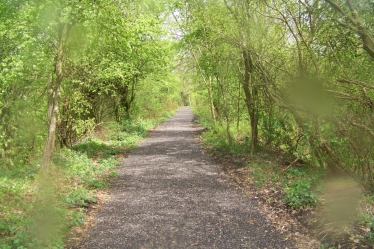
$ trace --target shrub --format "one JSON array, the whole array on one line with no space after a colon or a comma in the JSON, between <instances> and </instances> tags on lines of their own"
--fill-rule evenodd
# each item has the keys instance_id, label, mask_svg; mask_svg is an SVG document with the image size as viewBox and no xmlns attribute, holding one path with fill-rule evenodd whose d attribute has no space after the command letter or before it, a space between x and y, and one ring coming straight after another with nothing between
<instances>
[{"instance_id":1,"label":"shrub","mask_svg":"<svg viewBox=\"0 0 374 249\"><path fill-rule=\"evenodd\" d=\"M89 206L88 205L89 203L93 203L97 202L97 199L93 197L91 197L87 190L83 188L79 188L71 191L65 199L65 201L67 204L74 205L81 207Z\"/></svg>"},{"instance_id":2,"label":"shrub","mask_svg":"<svg viewBox=\"0 0 374 249\"><path fill-rule=\"evenodd\" d=\"M297 209L308 206L315 206L318 202L318 200L316 196L312 190L312 180L307 178L306 178L298 180L292 181L289 185L284 191L286 195L285 202L293 209Z\"/></svg>"}]
</instances>

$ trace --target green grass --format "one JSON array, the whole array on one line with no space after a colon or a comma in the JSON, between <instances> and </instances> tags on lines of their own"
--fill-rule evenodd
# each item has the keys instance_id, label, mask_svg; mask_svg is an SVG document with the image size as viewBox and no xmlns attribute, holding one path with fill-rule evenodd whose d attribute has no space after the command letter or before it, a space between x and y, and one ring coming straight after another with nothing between
<instances>
[{"instance_id":1,"label":"green grass","mask_svg":"<svg viewBox=\"0 0 374 249\"><path fill-rule=\"evenodd\" d=\"M317 193L322 183L323 173L323 169L316 170L307 165L296 165L284 171L284 167L272 162L276 155L261 153L254 155L250 155L250 141L246 140L235 139L232 144L228 144L225 128L217 125L202 134L202 138L206 147L210 149L215 155L223 157L229 155L235 163L243 162L247 165L239 169L239 171L247 170L249 177L256 187L260 188L267 187L276 187L281 188L284 195L283 201L292 209L297 209L309 206L316 206L319 202Z\"/></svg>"},{"instance_id":2,"label":"green grass","mask_svg":"<svg viewBox=\"0 0 374 249\"><path fill-rule=\"evenodd\" d=\"M318 163L303 158L295 152L288 151L289 146L280 144L273 144L266 148L262 148L254 155L250 154L250 125L239 127L239 132L232 123L230 131L233 137L233 143L229 144L227 137L225 126L220 122L213 123L209 118L199 117L198 121L203 127L207 127L201 137L207 149L214 155L219 157L233 174L238 173L237 178L256 186L264 201L280 207L288 206L289 209L302 211L294 213L303 213L302 208L307 213L313 208L312 223L307 223L314 227L316 233L328 235L322 242L321 248L334 248L335 241L345 240L347 235L357 238L369 245L374 245L374 220L372 212L374 208L374 195L370 192L364 192L359 185L348 185L344 177L327 177L328 170ZM342 192L339 183L351 190ZM302 159L295 163L290 163L295 160L295 156ZM356 193L361 193L359 198ZM262 141L260 136L260 147Z\"/></svg>"},{"instance_id":3,"label":"green grass","mask_svg":"<svg viewBox=\"0 0 374 249\"><path fill-rule=\"evenodd\" d=\"M65 148L56 152L53 157L53 163L50 176L46 178L42 178L38 175L39 165L37 161L30 165L15 168L0 175L0 249L23 248L64 248L64 242L69 231L73 227L84 224L85 209L98 201L95 194L98 189L104 189L110 187L110 179L118 176L116 169L123 159L124 155L134 148L139 140L146 137L148 130L159 124L171 116L173 112L169 112L157 120L145 120L141 119L125 121L121 124L110 123L103 127L104 135L97 136L93 134L85 140L75 144L72 148Z\"/></svg>"}]
</instances>

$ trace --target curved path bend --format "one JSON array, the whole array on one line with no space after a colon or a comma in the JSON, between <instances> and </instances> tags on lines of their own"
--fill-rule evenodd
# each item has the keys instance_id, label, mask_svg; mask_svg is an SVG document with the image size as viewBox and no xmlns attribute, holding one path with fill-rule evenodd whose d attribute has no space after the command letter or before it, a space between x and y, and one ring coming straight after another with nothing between
<instances>
[{"instance_id":1,"label":"curved path bend","mask_svg":"<svg viewBox=\"0 0 374 249\"><path fill-rule=\"evenodd\" d=\"M111 190L111 198L102 208L96 218L96 225L89 230L88 237L83 241L82 248L92 249L97 248L136 248L140 249L159 248L256 248L294 248L290 241L285 241L281 233L275 230L260 212L255 201L241 192L221 171L208 156L204 155L202 146L196 141L194 133L198 128L192 124L193 113L186 107L178 110L174 116L159 127L140 143L138 148L132 151L119 170L119 174L114 183Z\"/></svg>"}]
</instances>

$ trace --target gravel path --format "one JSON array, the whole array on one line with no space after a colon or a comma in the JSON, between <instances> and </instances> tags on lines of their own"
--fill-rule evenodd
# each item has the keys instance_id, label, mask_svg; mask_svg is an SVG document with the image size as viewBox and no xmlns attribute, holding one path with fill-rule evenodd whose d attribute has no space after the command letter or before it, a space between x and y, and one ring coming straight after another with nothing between
<instances>
[{"instance_id":1,"label":"gravel path","mask_svg":"<svg viewBox=\"0 0 374 249\"><path fill-rule=\"evenodd\" d=\"M114 182L111 192L111 198L102 208L96 217L96 225L90 229L87 238L83 240L83 248L148 248L278 248L294 248L290 241L283 241L283 236L270 225L258 209L256 202L242 193L203 152L203 148L196 140L194 133L198 128L192 124L193 115L189 108L180 108L174 116L159 127L131 153L119 170L120 175Z\"/></svg>"}]
</instances>

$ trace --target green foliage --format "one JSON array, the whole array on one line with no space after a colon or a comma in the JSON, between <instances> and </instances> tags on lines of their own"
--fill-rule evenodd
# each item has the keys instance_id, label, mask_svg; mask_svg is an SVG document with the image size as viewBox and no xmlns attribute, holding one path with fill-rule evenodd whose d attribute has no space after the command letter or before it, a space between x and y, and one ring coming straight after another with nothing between
<instances>
[{"instance_id":1,"label":"green foliage","mask_svg":"<svg viewBox=\"0 0 374 249\"><path fill-rule=\"evenodd\" d=\"M91 203L96 203L97 201L97 199L93 197L89 196L91 195L87 189L83 188L78 188L80 189L72 189L72 190L65 199L65 202L70 205L75 205L81 207L86 207Z\"/></svg>"},{"instance_id":2,"label":"green foliage","mask_svg":"<svg viewBox=\"0 0 374 249\"><path fill-rule=\"evenodd\" d=\"M215 153L221 153L218 151L223 150L227 151L231 154L239 156L242 155L246 155L250 151L246 141L240 141L230 144L228 140L227 139L226 132L226 128L218 125L217 125L202 134L202 136L204 140L205 145L218 149Z\"/></svg>"},{"instance_id":3,"label":"green foliage","mask_svg":"<svg viewBox=\"0 0 374 249\"><path fill-rule=\"evenodd\" d=\"M329 243L324 243L320 245L320 249L334 249L337 247L334 246L330 247Z\"/></svg>"},{"instance_id":4,"label":"green foliage","mask_svg":"<svg viewBox=\"0 0 374 249\"><path fill-rule=\"evenodd\" d=\"M102 157L107 158L120 152L120 149L115 147L116 146L109 146L105 144L98 141L88 141L72 146L73 151L74 150L86 154L88 158L93 158L98 156Z\"/></svg>"},{"instance_id":5,"label":"green foliage","mask_svg":"<svg viewBox=\"0 0 374 249\"><path fill-rule=\"evenodd\" d=\"M59 44L64 48L62 66L63 74L58 122L56 135L61 153L53 161L69 176L92 181L91 187L103 185L99 176L110 171L113 155L135 146L135 141L146 135L146 131L152 123L143 119L157 119L183 102L192 104L209 131L204 135L209 144L241 156L267 150L282 150L322 170L340 170L361 179L366 187L372 187L374 158L373 133L373 56L369 51L374 20L370 1L357 0L352 7L342 0L288 2L275 0L269 2L270 8L262 2L238 0L227 3L223 1L193 1L173 3L162 1L99 1L95 2L68 0L61 1L41 0L37 1L1 1L0 9L0 169L6 176L5 182L11 184L16 179L23 181L26 187L35 178L44 144L47 137L48 111L48 85L56 82L56 61ZM90 139L98 126L115 122L116 131L110 134L109 141ZM310 172L302 174L291 169L286 172L285 185L292 186L287 181L310 177ZM67 22L69 27L66 41L60 40L60 30ZM259 170L256 174L259 187L269 178ZM169 29L184 36L170 39ZM3 198L14 197L10 190L4 189ZM178 14L174 23L168 10ZM344 11L338 11L331 3L335 2ZM277 180L276 173L270 173L272 179ZM16 193L25 191L15 188ZM64 148L72 147L73 151Z\"/></svg>"},{"instance_id":6,"label":"green foliage","mask_svg":"<svg viewBox=\"0 0 374 249\"><path fill-rule=\"evenodd\" d=\"M286 147L291 145L291 136L293 133L293 129L292 124L291 124L284 118L275 118L267 117L263 119L261 127L262 127L262 135L266 141L266 146L272 148L270 147L274 147L276 148L282 145L287 149L289 149Z\"/></svg>"},{"instance_id":7,"label":"green foliage","mask_svg":"<svg viewBox=\"0 0 374 249\"><path fill-rule=\"evenodd\" d=\"M249 177L252 179L256 187L260 188L272 186L281 186L284 190L284 202L288 204L292 209L298 209L309 206L316 206L319 202L316 193L321 186L323 173L323 169L313 170L306 165L296 167L292 167L283 172L281 167L271 162L267 157L271 158L271 155L261 154L262 155L252 156L247 166L237 169L238 171L242 171L246 169L250 171ZM233 156L240 163L249 155L250 141L242 140L241 138L242 134L238 135L234 143L230 144L228 143L224 127L216 125L202 134L202 137L206 146L212 150L212 152L218 156L225 157L227 154ZM199 117L199 121L204 120Z\"/></svg>"},{"instance_id":8,"label":"green foliage","mask_svg":"<svg viewBox=\"0 0 374 249\"><path fill-rule=\"evenodd\" d=\"M119 176L119 173L117 172L111 172L105 176L108 178L114 178Z\"/></svg>"},{"instance_id":9,"label":"green foliage","mask_svg":"<svg viewBox=\"0 0 374 249\"><path fill-rule=\"evenodd\" d=\"M170 111L158 120L147 120L141 119L128 121L123 124L110 123L103 130L107 130L107 136L101 140L92 135L91 139L76 145L72 149L64 148L55 153L53 160L53 166L50 178L41 179L37 174L39 165L35 164L21 168L16 168L0 175L0 199L3 200L0 205L0 212L2 216L0 220L0 248L64 248L64 241L71 227L82 225L84 221L84 209L98 202L95 191L108 187L110 179L120 175L114 170L121 162L120 154L125 153L138 141L147 134L147 131L170 115ZM124 134L119 137L113 136L119 132Z\"/></svg>"},{"instance_id":10,"label":"green foliage","mask_svg":"<svg viewBox=\"0 0 374 249\"><path fill-rule=\"evenodd\" d=\"M106 188L108 187L108 183L104 180L101 180L93 178L87 178L89 179L84 179L84 182L89 186L87 187L95 189L100 188Z\"/></svg>"},{"instance_id":11,"label":"green foliage","mask_svg":"<svg viewBox=\"0 0 374 249\"><path fill-rule=\"evenodd\" d=\"M122 122L122 131L126 133L130 133L135 134L141 137L145 137L147 133L147 131L152 124L146 121L146 120L139 119L135 121L136 122L130 120L126 120Z\"/></svg>"},{"instance_id":12,"label":"green foliage","mask_svg":"<svg viewBox=\"0 0 374 249\"><path fill-rule=\"evenodd\" d=\"M285 198L285 202L293 209L297 209L308 206L313 206L317 205L318 201L316 196L312 188L312 183L311 179L305 178L304 179L292 181L285 189L284 191L286 196Z\"/></svg>"},{"instance_id":13,"label":"green foliage","mask_svg":"<svg viewBox=\"0 0 374 249\"><path fill-rule=\"evenodd\" d=\"M58 124L56 134L60 147L70 147L91 132L98 123L126 120L131 116L156 118L165 111L175 108L179 100L179 81L171 75L172 67L170 59L174 50L173 42L163 39L164 33L163 21L159 14L162 5L153 3L151 9L140 3L123 3L100 1L94 5L86 1L80 2L67 0L56 2L44 0L38 2L22 1L7 1L0 4L0 83L0 164L3 171L31 164L42 151L46 137L47 109L48 98L45 86L56 81L55 69L57 48L59 43L59 32L65 23L69 23L68 35L64 45L63 77Z\"/></svg>"},{"instance_id":14,"label":"green foliage","mask_svg":"<svg viewBox=\"0 0 374 249\"><path fill-rule=\"evenodd\" d=\"M148 133L148 130L167 119L167 117L170 117L173 112L165 112L158 120L153 119L148 119L140 118L122 121L121 124L114 123L110 124L112 131L109 136L110 141L113 146L121 147L123 146L132 148L136 146L136 142L140 139L146 137Z\"/></svg>"},{"instance_id":15,"label":"green foliage","mask_svg":"<svg viewBox=\"0 0 374 249\"><path fill-rule=\"evenodd\" d=\"M164 112L163 113L161 117L156 123L157 124L159 124L167 120L175 114L175 110L170 111Z\"/></svg>"},{"instance_id":16,"label":"green foliage","mask_svg":"<svg viewBox=\"0 0 374 249\"><path fill-rule=\"evenodd\" d=\"M71 215L71 219L69 225L70 228L82 225L83 223L84 225L84 213L82 211L78 210L76 211L74 211Z\"/></svg>"},{"instance_id":17,"label":"green foliage","mask_svg":"<svg viewBox=\"0 0 374 249\"><path fill-rule=\"evenodd\" d=\"M374 219L372 216L370 219L369 229L371 229L367 232L366 237L369 241L369 242L373 244L374 242Z\"/></svg>"},{"instance_id":18,"label":"green foliage","mask_svg":"<svg viewBox=\"0 0 374 249\"><path fill-rule=\"evenodd\" d=\"M138 142L156 122L147 118L158 119L166 112L175 109L180 99L179 80L172 75L173 66L171 59L175 48L172 41L165 39L163 20L163 5L158 2L148 3L98 1L98 2L66 0L62 1L41 0L37 1L1 1L0 6L0 191L1 202L0 207L0 248L63 248L63 240L69 227L82 224L82 209L95 202L94 189L108 187L109 178L119 175L113 169L119 164L118 159ZM58 123L56 129L56 139L57 151L54 155L52 171L55 181L48 181L49 186L39 187L38 171L47 135L49 119L47 106L51 103L50 86L56 86L56 80L61 80L61 94L59 98ZM114 124L107 137L96 138L97 127L109 124ZM57 78L56 65L59 51L63 52L62 79ZM68 29L65 41L59 33L67 23ZM45 220L42 213L47 214L49 220Z\"/></svg>"},{"instance_id":19,"label":"green foliage","mask_svg":"<svg viewBox=\"0 0 374 249\"><path fill-rule=\"evenodd\" d=\"M310 164L325 170L347 172L357 179L364 179L363 184L368 189L372 189L373 176L373 128L372 101L374 97L373 84L373 52L370 48L373 41L371 34L374 21L368 10L370 4L361 0L354 2L350 7L348 2L333 0L323 2L293 2L271 1L272 8L267 8L268 4L239 0L228 3L217 1L205 2L191 1L187 8L177 4L182 16L177 22L184 35L180 40L182 68L194 68L194 70L181 70L185 83L185 92L189 92L195 109L210 129L219 130L218 134L220 146L232 145L232 136L243 141L247 137L245 144L252 146L251 153L267 150L282 150ZM339 24L347 22L351 24L344 26ZM279 20L275 21L274 16L278 16ZM357 27L361 30L358 36ZM207 116L211 120L206 122Z\"/></svg>"},{"instance_id":20,"label":"green foliage","mask_svg":"<svg viewBox=\"0 0 374 249\"><path fill-rule=\"evenodd\" d=\"M90 175L94 173L96 168L94 163L93 163L91 159L88 158L86 154L79 154L72 150L66 149L66 148L55 154L53 162L60 167L69 175L74 178L78 178L82 176L86 176Z\"/></svg>"}]
</instances>

